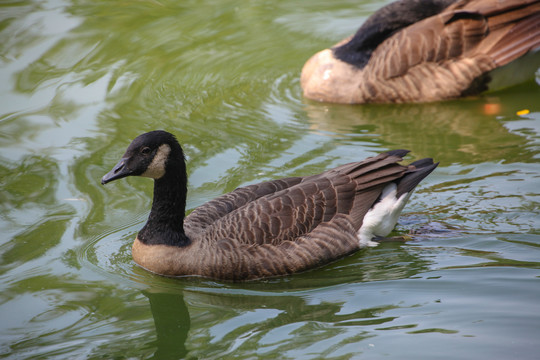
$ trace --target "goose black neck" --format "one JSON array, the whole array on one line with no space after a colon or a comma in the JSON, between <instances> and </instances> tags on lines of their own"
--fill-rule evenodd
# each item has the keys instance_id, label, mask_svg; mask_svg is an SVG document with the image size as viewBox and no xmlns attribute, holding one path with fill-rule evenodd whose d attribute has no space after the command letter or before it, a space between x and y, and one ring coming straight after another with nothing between
<instances>
[{"instance_id":1,"label":"goose black neck","mask_svg":"<svg viewBox=\"0 0 540 360\"><path fill-rule=\"evenodd\" d=\"M139 240L144 243L150 245L187 246L191 241L185 234L183 225L184 223L187 189L187 177L183 155L180 149L180 155L173 149L168 159L165 174L154 182L154 194L152 207L147 222L138 235Z\"/></svg>"}]
</instances>

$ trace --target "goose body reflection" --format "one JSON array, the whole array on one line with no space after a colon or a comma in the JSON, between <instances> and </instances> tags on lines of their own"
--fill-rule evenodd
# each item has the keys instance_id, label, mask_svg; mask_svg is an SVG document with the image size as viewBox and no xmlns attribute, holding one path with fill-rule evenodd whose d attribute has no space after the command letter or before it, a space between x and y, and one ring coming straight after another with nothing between
<instances>
[{"instance_id":1,"label":"goose body reflection","mask_svg":"<svg viewBox=\"0 0 540 360\"><path fill-rule=\"evenodd\" d=\"M202 205L185 217L187 186L186 166L181 146L173 135L164 131L153 131L138 136L129 146L121 160L102 180L103 184L128 176L142 176L154 179L154 198L148 221L139 233L132 247L133 260L142 267L155 273L168 276L194 275L227 280L247 280L279 276L302 271L336 260L365 246L375 245L374 238L389 235L414 188L439 165L428 158L416 161L406 166L397 164L408 151L394 150L357 162L346 164L317 175L279 179L239 188Z\"/></svg>"},{"instance_id":2,"label":"goose body reflection","mask_svg":"<svg viewBox=\"0 0 540 360\"><path fill-rule=\"evenodd\" d=\"M400 0L382 8L371 16L354 35L331 48L318 52L307 61L302 70L301 83L306 98L325 102L344 103L395 103L436 101L457 98L513 85L532 78L540 65L540 3L536 0Z\"/></svg>"}]
</instances>

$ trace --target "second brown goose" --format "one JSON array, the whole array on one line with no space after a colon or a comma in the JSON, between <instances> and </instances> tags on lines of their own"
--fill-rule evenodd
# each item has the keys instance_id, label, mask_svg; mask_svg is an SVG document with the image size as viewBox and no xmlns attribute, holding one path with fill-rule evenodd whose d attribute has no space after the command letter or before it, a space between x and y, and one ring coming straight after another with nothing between
<instances>
[{"instance_id":1,"label":"second brown goose","mask_svg":"<svg viewBox=\"0 0 540 360\"><path fill-rule=\"evenodd\" d=\"M382 8L371 16L354 35L331 48L318 52L307 61L302 69L301 84L305 98L326 102L343 103L390 103L425 102L452 99L516 84L532 78L540 65L540 0L400 0Z\"/></svg>"},{"instance_id":2,"label":"second brown goose","mask_svg":"<svg viewBox=\"0 0 540 360\"><path fill-rule=\"evenodd\" d=\"M405 166L397 164L408 151L404 150L390 151L365 160L340 166L317 175L279 179L239 188L204 204L185 217L187 178L183 150L173 135L164 131L153 131L141 135L134 139L117 165L101 179L103 184L128 176L142 176L154 179L154 194L152 207L147 222L138 234L132 248L132 255L135 262L149 271L166 276L193 275L226 280L247 280L291 274L319 266L345 256L365 246L374 245L373 238L388 235L395 225L398 217L417 184L438 166L430 159L422 159Z\"/></svg>"}]
</instances>

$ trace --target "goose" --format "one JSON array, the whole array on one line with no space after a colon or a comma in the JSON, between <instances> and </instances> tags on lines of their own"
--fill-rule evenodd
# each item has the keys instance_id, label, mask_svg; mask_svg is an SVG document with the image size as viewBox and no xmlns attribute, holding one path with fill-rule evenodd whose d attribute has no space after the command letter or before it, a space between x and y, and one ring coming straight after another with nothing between
<instances>
[{"instance_id":1,"label":"goose","mask_svg":"<svg viewBox=\"0 0 540 360\"><path fill-rule=\"evenodd\" d=\"M323 102L350 104L373 103L400 103L441 101L479 94L488 90L496 90L523 82L532 78L540 65L540 0L399 0L378 10L363 24L355 34L328 49L316 53L304 64L301 74L301 85L305 98Z\"/></svg>"},{"instance_id":2,"label":"goose","mask_svg":"<svg viewBox=\"0 0 540 360\"><path fill-rule=\"evenodd\" d=\"M439 165L428 158L413 162L407 166L397 164L408 151L404 150L389 151L364 160L343 165L317 175L284 178L241 187L201 205L185 216L187 185L186 165L183 150L173 134L162 130L156 130L138 136L131 142L121 160L101 180L102 185L128 176L140 176L154 179L153 201L147 222L139 232L132 246L132 256L136 264L151 272L169 277L196 276L221 280L242 281L281 276L303 271L334 261L358 250L362 247L375 245L374 238L387 236L394 227L399 215L417 184Z\"/></svg>"}]
</instances>

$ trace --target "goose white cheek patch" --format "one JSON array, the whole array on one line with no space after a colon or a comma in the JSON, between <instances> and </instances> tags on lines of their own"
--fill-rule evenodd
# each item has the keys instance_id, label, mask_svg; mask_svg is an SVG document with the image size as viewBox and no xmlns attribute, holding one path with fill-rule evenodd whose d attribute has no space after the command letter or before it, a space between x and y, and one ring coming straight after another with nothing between
<instances>
[{"instance_id":1,"label":"goose white cheek patch","mask_svg":"<svg viewBox=\"0 0 540 360\"><path fill-rule=\"evenodd\" d=\"M168 157L171 150L170 146L166 144L162 144L159 148L151 163L143 174L140 175L143 177L147 177L155 179L158 179L165 175L166 169L166 162Z\"/></svg>"}]
</instances>

